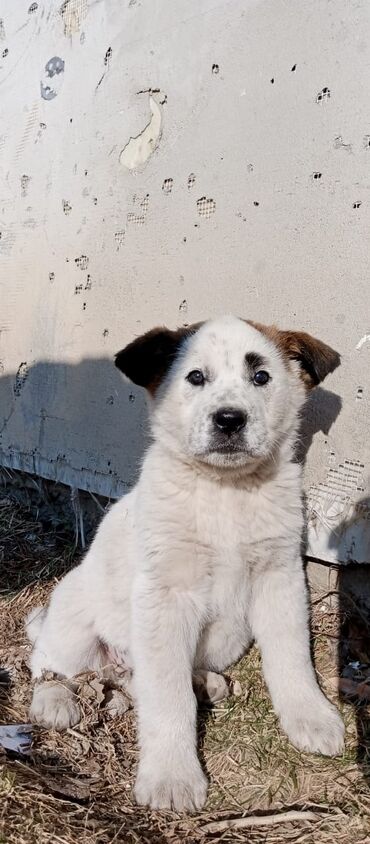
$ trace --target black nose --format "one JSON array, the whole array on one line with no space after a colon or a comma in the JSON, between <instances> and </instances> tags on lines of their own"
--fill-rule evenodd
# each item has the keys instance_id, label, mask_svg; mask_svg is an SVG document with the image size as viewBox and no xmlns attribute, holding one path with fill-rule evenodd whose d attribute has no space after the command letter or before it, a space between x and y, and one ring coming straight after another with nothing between
<instances>
[{"instance_id":1,"label":"black nose","mask_svg":"<svg viewBox=\"0 0 370 844\"><path fill-rule=\"evenodd\" d=\"M230 408L221 408L213 416L215 426L224 434L231 435L238 432L245 427L247 419L246 414L241 410Z\"/></svg>"}]
</instances>

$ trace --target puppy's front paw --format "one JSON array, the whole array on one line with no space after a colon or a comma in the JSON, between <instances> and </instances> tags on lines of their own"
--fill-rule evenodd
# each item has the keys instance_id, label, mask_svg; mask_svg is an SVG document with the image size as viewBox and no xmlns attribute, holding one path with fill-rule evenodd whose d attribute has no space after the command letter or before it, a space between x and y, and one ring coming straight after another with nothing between
<instances>
[{"instance_id":1,"label":"puppy's front paw","mask_svg":"<svg viewBox=\"0 0 370 844\"><path fill-rule=\"evenodd\" d=\"M171 762L165 760L159 761L157 756L140 761L135 788L135 798L139 804L147 805L154 809L170 809L180 812L193 812L201 809L205 802L207 794L207 780L196 757L186 760L181 755Z\"/></svg>"},{"instance_id":2,"label":"puppy's front paw","mask_svg":"<svg viewBox=\"0 0 370 844\"><path fill-rule=\"evenodd\" d=\"M65 730L76 725L81 720L81 714L79 706L72 690L60 682L43 682L35 686L30 711L30 720L34 723L38 724L48 729Z\"/></svg>"},{"instance_id":3,"label":"puppy's front paw","mask_svg":"<svg viewBox=\"0 0 370 844\"><path fill-rule=\"evenodd\" d=\"M336 756L342 753L344 746L344 724L336 708L323 697L319 702L315 701L310 709L303 705L300 713L297 706L296 713L293 717L282 718L282 726L291 741L298 749L308 752L331 756Z\"/></svg>"}]
</instances>

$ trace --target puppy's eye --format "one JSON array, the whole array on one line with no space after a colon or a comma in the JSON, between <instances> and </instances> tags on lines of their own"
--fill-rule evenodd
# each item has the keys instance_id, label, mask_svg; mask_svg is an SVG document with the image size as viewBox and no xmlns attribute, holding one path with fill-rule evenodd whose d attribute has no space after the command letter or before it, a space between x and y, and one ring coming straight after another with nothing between
<instances>
[{"instance_id":1,"label":"puppy's eye","mask_svg":"<svg viewBox=\"0 0 370 844\"><path fill-rule=\"evenodd\" d=\"M269 373L263 370L258 370L254 375L253 381L255 385L260 386L267 384L270 379Z\"/></svg>"},{"instance_id":2,"label":"puppy's eye","mask_svg":"<svg viewBox=\"0 0 370 844\"><path fill-rule=\"evenodd\" d=\"M205 378L201 370L192 370L187 376L187 380L194 386L203 386L205 382Z\"/></svg>"}]
</instances>

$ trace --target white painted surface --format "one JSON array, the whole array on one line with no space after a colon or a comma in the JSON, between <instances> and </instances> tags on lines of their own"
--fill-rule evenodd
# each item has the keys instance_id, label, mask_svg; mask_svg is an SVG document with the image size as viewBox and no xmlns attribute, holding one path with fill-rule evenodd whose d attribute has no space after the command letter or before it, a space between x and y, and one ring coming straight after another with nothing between
<instances>
[{"instance_id":1,"label":"white painted surface","mask_svg":"<svg viewBox=\"0 0 370 844\"><path fill-rule=\"evenodd\" d=\"M317 395L308 417L314 433L306 470L311 554L330 559L370 560L369 451L369 336L370 124L368 97L370 74L370 8L367 0L250 1L148 0L44 0L40 2L3 0L0 15L0 244L1 300L0 459L4 465L23 468L104 494L116 495L132 483L143 444L144 398L122 382L111 364L113 353L141 331L157 323L180 324L228 311L287 327L306 328L343 352L343 364Z\"/></svg>"}]
</instances>

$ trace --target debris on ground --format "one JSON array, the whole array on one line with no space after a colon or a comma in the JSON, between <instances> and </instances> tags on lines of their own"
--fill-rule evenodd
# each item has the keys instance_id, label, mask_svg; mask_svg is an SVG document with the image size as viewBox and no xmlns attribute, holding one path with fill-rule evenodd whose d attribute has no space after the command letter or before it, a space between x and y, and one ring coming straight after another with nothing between
<instances>
[{"instance_id":1,"label":"debris on ground","mask_svg":"<svg viewBox=\"0 0 370 844\"><path fill-rule=\"evenodd\" d=\"M10 752L22 755L28 755L30 752L32 741L32 726L29 724L18 724L14 725L0 725L0 748Z\"/></svg>"}]
</instances>

